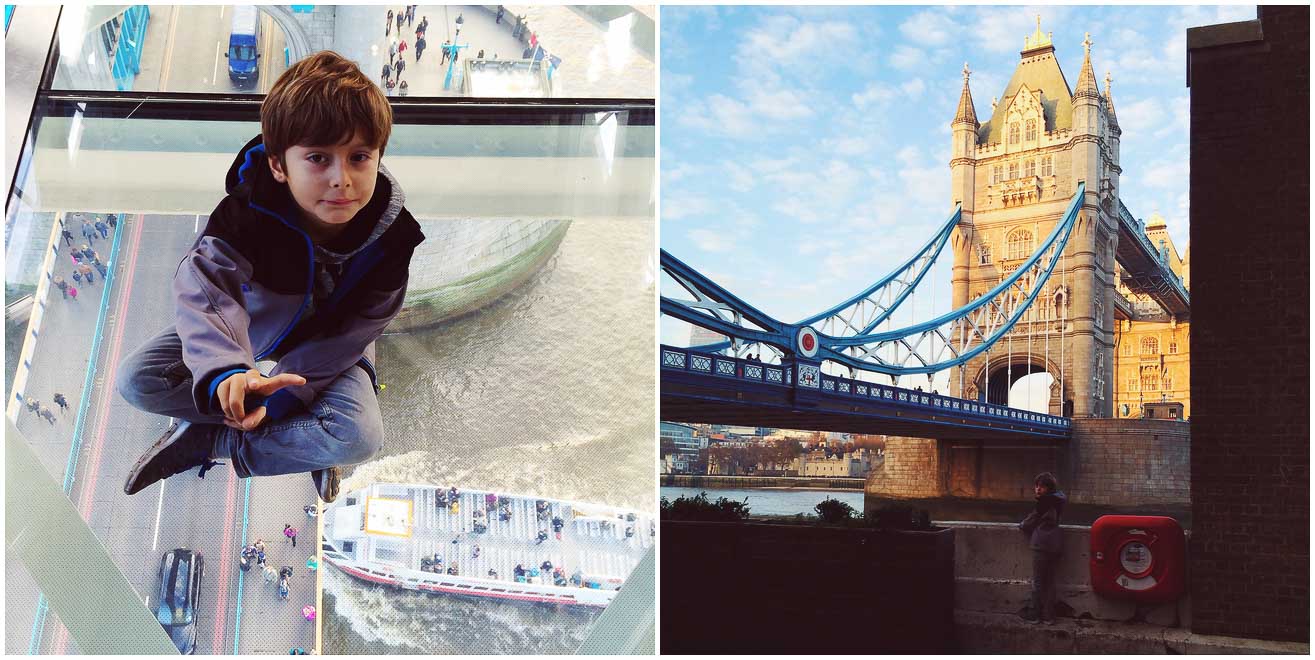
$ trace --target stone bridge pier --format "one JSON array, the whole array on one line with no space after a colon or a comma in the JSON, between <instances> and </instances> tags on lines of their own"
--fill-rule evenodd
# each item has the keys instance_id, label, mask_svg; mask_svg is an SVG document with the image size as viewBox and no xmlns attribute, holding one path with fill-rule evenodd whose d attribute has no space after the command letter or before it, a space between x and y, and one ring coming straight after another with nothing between
<instances>
[{"instance_id":1,"label":"stone bridge pier","mask_svg":"<svg viewBox=\"0 0 1315 660\"><path fill-rule=\"evenodd\" d=\"M864 489L868 500L958 498L985 500L1026 501L1033 499L1032 479L1043 470L1054 473L1073 504L1140 508L1162 506L1174 509L1190 508L1190 423L1169 420L1088 418L1074 419L1072 440L971 441L892 437L886 438L885 460L870 473Z\"/></svg>"}]
</instances>

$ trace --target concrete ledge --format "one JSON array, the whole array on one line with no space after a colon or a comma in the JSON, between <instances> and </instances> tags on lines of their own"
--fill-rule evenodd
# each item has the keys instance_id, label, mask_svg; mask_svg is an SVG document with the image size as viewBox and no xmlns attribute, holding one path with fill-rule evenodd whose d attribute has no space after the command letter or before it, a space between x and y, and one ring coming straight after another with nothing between
<instances>
[{"instance_id":1,"label":"concrete ledge","mask_svg":"<svg viewBox=\"0 0 1315 660\"><path fill-rule=\"evenodd\" d=\"M1044 626L1028 623L1015 615L959 610L954 612L956 638L959 653L1136 654L1292 654L1309 655L1309 643L1280 642L1195 634L1184 630L1144 624L1061 618L1054 626Z\"/></svg>"}]
</instances>

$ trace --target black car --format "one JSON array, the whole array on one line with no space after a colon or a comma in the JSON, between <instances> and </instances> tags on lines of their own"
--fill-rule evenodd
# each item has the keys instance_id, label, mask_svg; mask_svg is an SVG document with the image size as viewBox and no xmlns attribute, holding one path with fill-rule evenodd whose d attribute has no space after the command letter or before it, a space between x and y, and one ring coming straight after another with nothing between
<instances>
[{"instance_id":1,"label":"black car","mask_svg":"<svg viewBox=\"0 0 1315 660\"><path fill-rule=\"evenodd\" d=\"M196 650L197 632L196 617L204 568L203 556L186 548L180 548L165 553L162 557L160 569L160 584L155 613L158 620L182 654L193 654Z\"/></svg>"}]
</instances>

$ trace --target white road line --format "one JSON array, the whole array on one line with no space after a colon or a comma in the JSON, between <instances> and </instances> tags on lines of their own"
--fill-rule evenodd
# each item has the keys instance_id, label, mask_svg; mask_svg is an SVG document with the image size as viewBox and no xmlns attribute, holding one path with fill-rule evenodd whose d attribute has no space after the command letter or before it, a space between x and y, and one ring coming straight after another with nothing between
<instances>
[{"instance_id":1,"label":"white road line","mask_svg":"<svg viewBox=\"0 0 1315 660\"><path fill-rule=\"evenodd\" d=\"M165 488L165 480L160 480L161 489L157 504L157 512L154 527L154 535L152 549L153 554L157 551L160 525L162 510L163 497ZM170 418L170 427L175 422L175 418Z\"/></svg>"},{"instance_id":2,"label":"white road line","mask_svg":"<svg viewBox=\"0 0 1315 660\"><path fill-rule=\"evenodd\" d=\"M199 214L195 216L194 223L194 235L199 229Z\"/></svg>"},{"instance_id":3,"label":"white road line","mask_svg":"<svg viewBox=\"0 0 1315 660\"><path fill-rule=\"evenodd\" d=\"M211 85L218 88L217 73L217 67L218 61L225 50L222 38L215 44L217 45L214 64L212 69ZM219 17L219 24L223 25L223 17L226 10L226 6L221 6Z\"/></svg>"},{"instance_id":4,"label":"white road line","mask_svg":"<svg viewBox=\"0 0 1315 660\"><path fill-rule=\"evenodd\" d=\"M152 554L157 551L160 526L160 522L162 511L163 498L165 487L164 479L160 481L161 484L160 493L157 504L157 511L154 528L154 535L152 547Z\"/></svg>"}]
</instances>

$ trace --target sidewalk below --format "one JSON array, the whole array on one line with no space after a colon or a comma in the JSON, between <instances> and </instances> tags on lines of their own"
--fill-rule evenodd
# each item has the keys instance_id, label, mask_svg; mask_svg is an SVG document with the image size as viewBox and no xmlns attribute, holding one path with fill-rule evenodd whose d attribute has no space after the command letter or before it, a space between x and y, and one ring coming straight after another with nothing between
<instances>
[{"instance_id":1,"label":"sidewalk below","mask_svg":"<svg viewBox=\"0 0 1315 660\"><path fill-rule=\"evenodd\" d=\"M1066 654L1292 654L1310 655L1309 643L1282 642L1197 634L1178 628L1085 619L1058 618L1056 625L1046 626L1029 623L1014 615L961 610L955 610L954 619L959 653Z\"/></svg>"}]
</instances>

